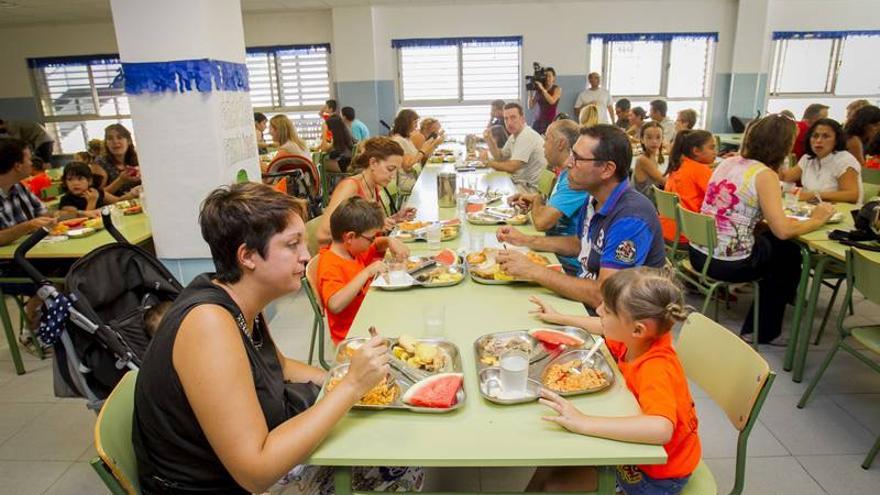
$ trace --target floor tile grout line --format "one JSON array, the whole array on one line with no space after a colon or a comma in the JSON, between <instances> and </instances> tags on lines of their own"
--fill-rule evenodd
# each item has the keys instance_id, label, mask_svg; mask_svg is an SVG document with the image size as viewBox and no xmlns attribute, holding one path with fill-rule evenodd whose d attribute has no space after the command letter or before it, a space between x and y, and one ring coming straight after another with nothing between
<instances>
[{"instance_id":1,"label":"floor tile grout line","mask_svg":"<svg viewBox=\"0 0 880 495\"><path fill-rule=\"evenodd\" d=\"M853 419L855 423L859 425L873 435L874 435L874 428L864 423L857 417L850 412L845 406L834 399L834 395L827 395L831 401L838 407L846 413L849 417ZM839 395L859 395L857 394L836 394ZM808 403L805 407L809 407ZM869 394L863 394L866 395L871 395Z\"/></svg>"},{"instance_id":2,"label":"floor tile grout line","mask_svg":"<svg viewBox=\"0 0 880 495\"><path fill-rule=\"evenodd\" d=\"M807 468L801 461L797 456L793 456L795 461L804 471L827 495L831 493L826 488Z\"/></svg>"},{"instance_id":3,"label":"floor tile grout line","mask_svg":"<svg viewBox=\"0 0 880 495\"><path fill-rule=\"evenodd\" d=\"M47 407L43 412L32 417L27 421L20 426L17 430L9 435L9 437L2 441L0 441L0 449L7 442L9 441L21 432L25 428L35 421L43 415L47 413L50 408L51 407ZM13 403L11 404L46 404L50 406L55 403L45 403L41 402L35 403ZM4 404L1 401L0 404Z\"/></svg>"},{"instance_id":4,"label":"floor tile grout line","mask_svg":"<svg viewBox=\"0 0 880 495\"><path fill-rule=\"evenodd\" d=\"M793 453L791 451L785 444L772 430L765 422L761 420L759 415L757 422L763 426L768 432L775 441L779 443L788 454L789 456L793 456Z\"/></svg>"},{"instance_id":5,"label":"floor tile grout line","mask_svg":"<svg viewBox=\"0 0 880 495\"><path fill-rule=\"evenodd\" d=\"M74 466L77 462L71 462L67 467L56 479L52 481L52 483L40 494L44 495L50 491Z\"/></svg>"}]
</instances>

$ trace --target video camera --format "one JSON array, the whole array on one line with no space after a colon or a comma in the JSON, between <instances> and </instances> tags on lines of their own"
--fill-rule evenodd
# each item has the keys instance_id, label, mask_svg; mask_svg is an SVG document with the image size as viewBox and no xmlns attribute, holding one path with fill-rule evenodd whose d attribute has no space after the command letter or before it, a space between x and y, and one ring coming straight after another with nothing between
<instances>
[{"instance_id":1,"label":"video camera","mask_svg":"<svg viewBox=\"0 0 880 495\"><path fill-rule=\"evenodd\" d=\"M526 89L530 91L537 90L536 82L540 82L545 88L547 87L546 76L547 68L542 67L539 63L535 62L533 64L533 75L529 75L525 76L526 84Z\"/></svg>"}]
</instances>

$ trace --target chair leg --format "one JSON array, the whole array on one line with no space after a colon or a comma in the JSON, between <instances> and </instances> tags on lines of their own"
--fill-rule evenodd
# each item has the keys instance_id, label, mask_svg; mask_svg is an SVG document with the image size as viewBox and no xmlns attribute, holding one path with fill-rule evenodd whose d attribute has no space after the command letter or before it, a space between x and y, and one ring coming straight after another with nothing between
<instances>
[{"instance_id":1,"label":"chair leg","mask_svg":"<svg viewBox=\"0 0 880 495\"><path fill-rule=\"evenodd\" d=\"M834 346L829 352L814 376L797 405L798 408L803 408L806 404L811 394L834 357L839 349L843 338L838 337L837 341Z\"/></svg>"},{"instance_id":2,"label":"chair leg","mask_svg":"<svg viewBox=\"0 0 880 495\"><path fill-rule=\"evenodd\" d=\"M708 307L711 302L716 289L717 289L717 285L711 285L707 290L706 295L701 311L701 313L705 315L708 309Z\"/></svg>"},{"instance_id":3,"label":"chair leg","mask_svg":"<svg viewBox=\"0 0 880 495\"><path fill-rule=\"evenodd\" d=\"M838 280L833 289L832 294L816 336L813 342L813 345L818 345L824 333L830 314L835 302L840 288L844 280L843 278ZM840 311L845 311L846 307L842 307Z\"/></svg>"},{"instance_id":4,"label":"chair leg","mask_svg":"<svg viewBox=\"0 0 880 495\"><path fill-rule=\"evenodd\" d=\"M313 361L316 341L317 337L318 322L316 318L313 321L310 343L308 360L308 364L311 365Z\"/></svg>"},{"instance_id":5,"label":"chair leg","mask_svg":"<svg viewBox=\"0 0 880 495\"><path fill-rule=\"evenodd\" d=\"M0 291L0 319L4 328L4 332L17 375L21 375L25 373L25 369L22 360L17 340L6 305L6 298L2 291Z\"/></svg>"},{"instance_id":6,"label":"chair leg","mask_svg":"<svg viewBox=\"0 0 880 495\"><path fill-rule=\"evenodd\" d=\"M754 307L753 318L753 341L752 346L755 351L758 351L759 341L759 332L760 310L760 286L758 281L752 281L753 289L753 303Z\"/></svg>"},{"instance_id":7,"label":"chair leg","mask_svg":"<svg viewBox=\"0 0 880 495\"><path fill-rule=\"evenodd\" d=\"M869 469L880 449L880 436L878 436L877 440L866 457L861 466L864 469Z\"/></svg>"}]
</instances>

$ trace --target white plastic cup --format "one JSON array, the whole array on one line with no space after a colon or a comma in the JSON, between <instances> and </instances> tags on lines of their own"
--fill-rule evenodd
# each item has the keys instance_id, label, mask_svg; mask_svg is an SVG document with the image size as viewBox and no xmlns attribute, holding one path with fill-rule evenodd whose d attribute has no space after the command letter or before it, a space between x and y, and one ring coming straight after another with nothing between
<instances>
[{"instance_id":1,"label":"white plastic cup","mask_svg":"<svg viewBox=\"0 0 880 495\"><path fill-rule=\"evenodd\" d=\"M516 398L524 396L527 391L528 372L529 362L529 355L523 351L518 349L512 349L502 353L499 360L500 374L500 383L503 395L507 398Z\"/></svg>"},{"instance_id":2,"label":"white plastic cup","mask_svg":"<svg viewBox=\"0 0 880 495\"><path fill-rule=\"evenodd\" d=\"M441 247L441 226L439 222L434 222L426 228L426 234L427 246L429 250L439 250Z\"/></svg>"},{"instance_id":3,"label":"white plastic cup","mask_svg":"<svg viewBox=\"0 0 880 495\"><path fill-rule=\"evenodd\" d=\"M484 246L484 234L481 232L472 232L469 238L470 244L470 252L474 253L482 251Z\"/></svg>"}]
</instances>

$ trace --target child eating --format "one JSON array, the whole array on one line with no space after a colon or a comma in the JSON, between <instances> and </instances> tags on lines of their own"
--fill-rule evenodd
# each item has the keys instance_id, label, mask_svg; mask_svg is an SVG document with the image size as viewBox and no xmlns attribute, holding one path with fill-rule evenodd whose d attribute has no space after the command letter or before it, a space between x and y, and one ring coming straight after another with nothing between
<instances>
[{"instance_id":1,"label":"child eating","mask_svg":"<svg viewBox=\"0 0 880 495\"><path fill-rule=\"evenodd\" d=\"M603 304L598 307L599 317L584 317L560 314L552 306L533 296L529 299L539 307L533 312L543 321L554 324L578 326L592 333L604 335L609 351L616 361L627 386L639 402L641 413L627 417L596 417L583 414L567 400L544 388L541 402L558 414L542 418L547 421L553 422L574 433L622 441L662 445L669 456L665 465L617 466L617 484L626 495L661 494L675 495L681 492L701 458L701 446L697 431L698 419L685 374L672 345L671 329L674 323L685 319L687 311L681 291L674 282L656 270L643 267L618 271L602 285ZM528 491L586 491L595 489L596 475L594 468L571 467L567 468L539 468L530 482Z\"/></svg>"},{"instance_id":2,"label":"child eating","mask_svg":"<svg viewBox=\"0 0 880 495\"><path fill-rule=\"evenodd\" d=\"M384 228L384 212L379 204L354 196L343 201L330 217L332 243L320 251L317 272L317 291L326 311L332 340L336 344L345 339L374 276L389 271L383 260L387 249L396 259L409 257L409 250L398 240L380 236Z\"/></svg>"},{"instance_id":3,"label":"child eating","mask_svg":"<svg viewBox=\"0 0 880 495\"><path fill-rule=\"evenodd\" d=\"M139 188L133 189L121 197L116 196L103 190L92 187L93 175L88 164L81 162L70 162L64 169L62 177L62 189L66 192L59 200L58 208L64 217L99 217L101 207L124 200L132 199L138 196Z\"/></svg>"}]
</instances>

